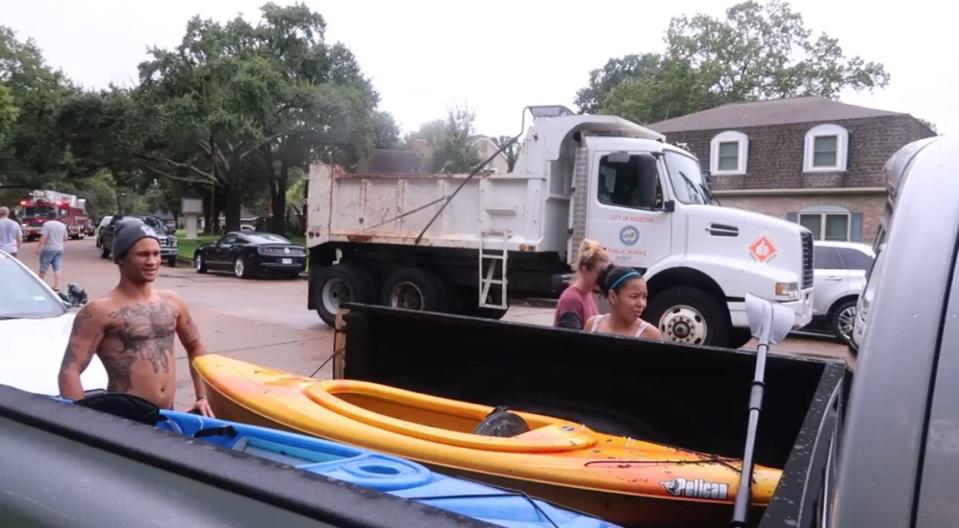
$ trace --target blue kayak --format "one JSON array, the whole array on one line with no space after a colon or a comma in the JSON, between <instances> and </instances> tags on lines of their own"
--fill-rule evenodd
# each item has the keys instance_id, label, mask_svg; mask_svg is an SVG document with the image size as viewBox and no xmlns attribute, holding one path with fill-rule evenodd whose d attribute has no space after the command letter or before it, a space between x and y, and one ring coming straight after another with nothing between
<instances>
[{"instance_id":1,"label":"blue kayak","mask_svg":"<svg viewBox=\"0 0 959 528\"><path fill-rule=\"evenodd\" d=\"M615 528L615 525L585 514L561 508L541 500L529 498L525 494L436 473L418 463L308 436L163 409L157 428L205 441L209 443L292 466L300 469L423 503L497 525L513 528Z\"/></svg>"}]
</instances>

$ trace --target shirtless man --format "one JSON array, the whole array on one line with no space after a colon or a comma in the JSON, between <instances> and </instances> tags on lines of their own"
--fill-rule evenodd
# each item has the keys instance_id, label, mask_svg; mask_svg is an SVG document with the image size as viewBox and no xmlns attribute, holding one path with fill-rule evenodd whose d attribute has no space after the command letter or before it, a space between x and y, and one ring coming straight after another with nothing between
<instances>
[{"instance_id":1,"label":"shirtless man","mask_svg":"<svg viewBox=\"0 0 959 528\"><path fill-rule=\"evenodd\" d=\"M174 332L178 335L187 353L197 402L189 410L207 416L214 416L205 395L205 389L191 362L194 358L206 353L197 328L191 318L184 302L176 292L153 290L151 284L157 278L161 262L159 241L154 231L137 219L131 218L118 223L114 235L113 255L120 272L120 283L104 297L88 303L77 313L58 377L61 396L76 400L84 398L80 376L96 353L108 372L108 391L132 394L147 399L161 408L172 409L176 384Z\"/></svg>"}]
</instances>

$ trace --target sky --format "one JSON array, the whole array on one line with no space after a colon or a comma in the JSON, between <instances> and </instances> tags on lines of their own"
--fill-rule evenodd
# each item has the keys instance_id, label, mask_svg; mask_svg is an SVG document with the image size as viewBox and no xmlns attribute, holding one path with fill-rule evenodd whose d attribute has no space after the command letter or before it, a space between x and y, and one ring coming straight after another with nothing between
<instances>
[{"instance_id":1,"label":"sky","mask_svg":"<svg viewBox=\"0 0 959 528\"><path fill-rule=\"evenodd\" d=\"M594 0L590 2L497 0L479 2L421 1L393 2L358 0L331 2L308 0L303 3L325 16L328 40L342 42L350 48L381 97L380 108L391 113L404 131L414 130L424 122L444 117L450 107L468 107L476 113L476 132L488 135L520 134L522 108L527 105L562 104L574 109L575 92L587 84L590 70L602 67L609 58L632 53L661 52L670 17L701 12L720 17L733 2L674 0L667 2ZM790 5L802 15L808 29L838 38L845 54L884 64L892 79L888 87L871 92L843 92L841 102L906 113L932 122L940 133L959 133L959 54L955 26L945 4L924 0L888 5L879 2L795 0ZM260 1L241 0L165 1L114 0L30 1L0 0L0 24L12 28L20 39L33 38L49 63L86 88L105 88L111 83L129 87L136 84L138 63L146 59L148 47L173 48L179 43L188 19L193 15L224 21L240 14L251 21L258 21Z\"/></svg>"}]
</instances>

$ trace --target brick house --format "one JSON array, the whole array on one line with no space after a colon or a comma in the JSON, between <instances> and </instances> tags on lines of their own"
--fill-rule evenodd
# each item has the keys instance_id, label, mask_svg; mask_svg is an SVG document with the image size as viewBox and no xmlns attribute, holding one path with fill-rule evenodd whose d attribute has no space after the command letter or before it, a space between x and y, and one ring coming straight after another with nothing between
<instances>
[{"instance_id":1,"label":"brick house","mask_svg":"<svg viewBox=\"0 0 959 528\"><path fill-rule=\"evenodd\" d=\"M685 144L712 174L712 189L724 205L755 211L801 223L812 231L815 239L873 242L886 199L882 168L887 159L902 146L915 140L935 135L930 128L909 114L867 108L816 97L799 97L757 102L730 104L655 123L648 127L666 135L669 142Z\"/></svg>"}]
</instances>

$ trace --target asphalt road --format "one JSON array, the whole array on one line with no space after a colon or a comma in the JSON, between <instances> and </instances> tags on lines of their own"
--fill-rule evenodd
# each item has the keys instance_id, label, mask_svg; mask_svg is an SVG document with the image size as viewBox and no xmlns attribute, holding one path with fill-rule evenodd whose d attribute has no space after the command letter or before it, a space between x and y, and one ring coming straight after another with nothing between
<instances>
[{"instance_id":1,"label":"asphalt road","mask_svg":"<svg viewBox=\"0 0 959 528\"><path fill-rule=\"evenodd\" d=\"M163 267L155 287L177 291L186 301L207 349L211 352L257 363L303 375L311 375L332 353L333 331L323 323L314 312L306 309L307 282L303 280L264 279L240 280L225 274L199 274L189 267L182 265L176 268ZM101 259L92 239L68 242L64 265L64 281L81 284L91 298L102 296L118 282L116 266L109 260ZM775 352L845 358L846 347L827 339L791 337L783 343L772 348ZM193 393L184 349L177 343L177 385L176 408L183 409L193 403ZM513 306L505 319L533 324L551 324L553 311L549 306ZM33 244L28 244L20 256L36 270ZM315 375L328 378L331 374L331 365L327 365Z\"/></svg>"}]
</instances>

